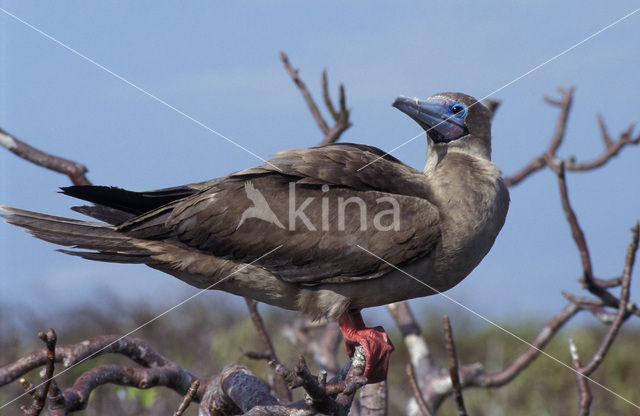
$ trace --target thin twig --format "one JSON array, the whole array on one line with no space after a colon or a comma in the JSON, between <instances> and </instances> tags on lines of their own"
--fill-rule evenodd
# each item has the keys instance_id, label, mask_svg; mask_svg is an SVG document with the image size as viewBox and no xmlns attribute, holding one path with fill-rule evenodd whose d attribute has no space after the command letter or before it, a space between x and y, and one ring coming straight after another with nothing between
<instances>
[{"instance_id":1,"label":"thin twig","mask_svg":"<svg viewBox=\"0 0 640 416\"><path fill-rule=\"evenodd\" d=\"M330 129L320 112L305 84L299 76L298 70L293 68L290 63L287 55L281 51L280 56L282 61L291 78L301 92L308 107L320 129L326 136Z\"/></svg>"},{"instance_id":2,"label":"thin twig","mask_svg":"<svg viewBox=\"0 0 640 416\"><path fill-rule=\"evenodd\" d=\"M551 158L554 158L565 136L566 128L573 98L574 91L573 87L567 90L560 87L556 88L562 99L554 102L547 98L547 102L554 103L561 108L559 117L556 123L556 127L551 141L549 147L546 152L546 155Z\"/></svg>"},{"instance_id":3,"label":"thin twig","mask_svg":"<svg viewBox=\"0 0 640 416\"><path fill-rule=\"evenodd\" d=\"M269 363L277 373L287 381L290 388L303 387L306 393L305 403L310 408L318 412L339 416L347 414L354 399L356 391L366 383L367 379L362 376L365 366L364 348L357 344L352 360L329 382L326 381L326 371L321 371L318 377L314 377L310 372L303 356L299 354L298 363L293 372L274 360Z\"/></svg>"},{"instance_id":4,"label":"thin twig","mask_svg":"<svg viewBox=\"0 0 640 416\"><path fill-rule=\"evenodd\" d=\"M626 145L636 145L640 143L640 133L633 138L630 136L636 123L632 123L626 130L621 133L618 140L610 142L610 137L605 129L603 135L603 139L605 142L605 150L602 154L590 161L584 162L576 162L573 160L568 160L566 163L566 169L573 171L588 171L599 167L603 165L620 152ZM604 122L599 120L601 132L604 127Z\"/></svg>"},{"instance_id":5,"label":"thin twig","mask_svg":"<svg viewBox=\"0 0 640 416\"><path fill-rule=\"evenodd\" d=\"M605 147L605 149L608 149L615 145L608 131L605 123L601 115L599 114L598 113L596 117L601 134Z\"/></svg>"},{"instance_id":6,"label":"thin twig","mask_svg":"<svg viewBox=\"0 0 640 416\"><path fill-rule=\"evenodd\" d=\"M498 387L504 385L509 382L528 366L540 353L540 352L560 329L563 325L571 319L580 309L577 305L571 303L565 307L548 322L531 342L531 346L516 358L507 366L501 371L491 374L486 374L480 375L477 379L472 381L471 385L490 387Z\"/></svg>"},{"instance_id":7,"label":"thin twig","mask_svg":"<svg viewBox=\"0 0 640 416\"><path fill-rule=\"evenodd\" d=\"M319 145L321 146L336 142L342 134L345 131L352 125L349 119L350 111L346 106L346 99L344 87L341 83L339 86L339 97L338 99L339 109L337 112L329 94L328 79L325 69L322 74L322 89L324 102L335 124L331 128L321 114L319 109L306 86L299 75L299 71L291 66L287 55L281 51L281 59L289 75L300 91L313 117L324 135L323 139Z\"/></svg>"},{"instance_id":8,"label":"thin twig","mask_svg":"<svg viewBox=\"0 0 640 416\"><path fill-rule=\"evenodd\" d=\"M582 264L585 282L586 285L593 284L592 278L593 274L591 259L590 255L584 234L578 222L577 217L570 203L568 195L568 191L566 183L564 163L562 161L557 168L557 173L561 199L563 210L570 227L573 238L578 249Z\"/></svg>"},{"instance_id":9,"label":"thin twig","mask_svg":"<svg viewBox=\"0 0 640 416\"><path fill-rule=\"evenodd\" d=\"M464 403L461 384L458 369L458 360L450 322L448 315L444 315L443 319L444 327L446 348L449 359L449 374L451 378L454 400L456 404L457 412L458 416L467 416L467 412Z\"/></svg>"},{"instance_id":10,"label":"thin twig","mask_svg":"<svg viewBox=\"0 0 640 416\"><path fill-rule=\"evenodd\" d=\"M555 100L545 97L545 101L553 105L559 106L561 110L556 124L556 128L548 147L542 154L534 158L518 172L511 176L505 177L504 181L507 186L514 186L533 173L543 168L550 161L555 158L556 153L565 135L567 121L573 97L573 87L568 90L557 88L561 96L561 100Z\"/></svg>"},{"instance_id":11,"label":"thin twig","mask_svg":"<svg viewBox=\"0 0 640 416\"><path fill-rule=\"evenodd\" d=\"M582 366L578 355L577 348L571 338L569 338L569 348L572 360L572 367L576 370L575 375L579 395L577 416L588 416L589 414L592 397L588 382L586 377L579 373L580 369Z\"/></svg>"},{"instance_id":12,"label":"thin twig","mask_svg":"<svg viewBox=\"0 0 640 416\"><path fill-rule=\"evenodd\" d=\"M200 385L200 380L194 380L189 389L183 398L183 399L176 411L175 410L174 416L181 416L186 410L189 406L195 396Z\"/></svg>"},{"instance_id":13,"label":"thin twig","mask_svg":"<svg viewBox=\"0 0 640 416\"><path fill-rule=\"evenodd\" d=\"M566 130L569 112L573 96L573 88L566 90L559 88L561 96L560 100L552 99L545 96L545 101L550 104L561 108L554 134L547 149L540 155L535 157L526 165L513 175L505 177L504 181L507 186L514 186L535 172L545 167L545 165L554 165L558 163L556 153L564 138ZM618 139L614 141L611 137L601 116L597 114L597 120L602 139L605 145L604 152L592 160L584 162L576 162L573 157L564 161L566 171L588 171L602 166L618 154L626 145L636 145L640 143L640 133L633 138L632 135L635 123L631 123L620 135Z\"/></svg>"},{"instance_id":14,"label":"thin twig","mask_svg":"<svg viewBox=\"0 0 640 416\"><path fill-rule=\"evenodd\" d=\"M271 339L264 325L264 323L257 309L257 301L246 297L245 300L249 310L251 319L257 331L265 349L264 354L268 360L278 361ZM287 383L281 376L276 374L274 389L277 397L289 403L292 399L291 392L287 387ZM248 353L247 356L252 357Z\"/></svg>"},{"instance_id":15,"label":"thin twig","mask_svg":"<svg viewBox=\"0 0 640 416\"><path fill-rule=\"evenodd\" d=\"M604 306L604 304L601 299L597 299L586 297L575 296L566 292L565 290L560 293L568 300L582 309L590 312L598 319L603 323L607 325L611 324L615 318L615 314L610 313Z\"/></svg>"},{"instance_id":16,"label":"thin twig","mask_svg":"<svg viewBox=\"0 0 640 416\"><path fill-rule=\"evenodd\" d=\"M330 113L333 119L335 120L339 117L339 113L335 109L331 100L328 87L328 78L326 68L322 73L322 83L323 97L325 105Z\"/></svg>"},{"instance_id":17,"label":"thin twig","mask_svg":"<svg viewBox=\"0 0 640 416\"><path fill-rule=\"evenodd\" d=\"M414 396L417 402L421 412L425 416L433 416L433 414L430 410L420 390L416 377L413 366L408 362L406 366L406 371L408 376L410 385Z\"/></svg>"},{"instance_id":18,"label":"thin twig","mask_svg":"<svg viewBox=\"0 0 640 416\"><path fill-rule=\"evenodd\" d=\"M335 124L325 136L323 140L319 145L325 145L336 142L345 130L346 131L352 124L349 120L350 110L346 106L346 97L344 88L343 84L339 84L339 99L340 111L336 117L334 117Z\"/></svg>"},{"instance_id":19,"label":"thin twig","mask_svg":"<svg viewBox=\"0 0 640 416\"><path fill-rule=\"evenodd\" d=\"M30 395L31 397L35 398L36 390L34 385L24 378L19 378L19 382L26 393Z\"/></svg>"},{"instance_id":20,"label":"thin twig","mask_svg":"<svg viewBox=\"0 0 640 416\"><path fill-rule=\"evenodd\" d=\"M251 319L259 335L263 345L265 349L265 355L268 355L272 359L277 359L275 353L270 337L264 325L264 323L257 309L257 301L245 297L246 304L249 310Z\"/></svg>"},{"instance_id":21,"label":"thin twig","mask_svg":"<svg viewBox=\"0 0 640 416\"><path fill-rule=\"evenodd\" d=\"M585 366L580 368L580 372L586 376L588 376L595 371L604 359L616 336L623 323L630 315L628 308L630 292L631 276L634 263L638 247L639 232L640 224L636 223L632 230L632 240L628 247L622 279L622 284L618 309L616 317L607 332L600 345L589 362Z\"/></svg>"},{"instance_id":22,"label":"thin twig","mask_svg":"<svg viewBox=\"0 0 640 416\"><path fill-rule=\"evenodd\" d=\"M31 162L39 166L67 175L74 185L92 185L85 175L89 171L84 165L64 158L52 155L27 144L0 128L0 145L6 148L21 158Z\"/></svg>"},{"instance_id":23,"label":"thin twig","mask_svg":"<svg viewBox=\"0 0 640 416\"><path fill-rule=\"evenodd\" d=\"M55 361L55 348L57 340L55 330L51 329L45 333L41 332L37 335L46 344L46 355L47 359L46 364L45 371L42 377L42 382L39 387L32 392L33 401L30 407L22 409L27 416L38 416L44 408L53 376ZM34 386L30 386L30 383L21 380L23 386L30 394Z\"/></svg>"},{"instance_id":24,"label":"thin twig","mask_svg":"<svg viewBox=\"0 0 640 416\"><path fill-rule=\"evenodd\" d=\"M47 410L50 416L66 416L68 412L66 408L65 403L64 397L57 384L55 379L52 379L47 400Z\"/></svg>"},{"instance_id":25,"label":"thin twig","mask_svg":"<svg viewBox=\"0 0 640 416\"><path fill-rule=\"evenodd\" d=\"M592 293L602 299L606 306L618 307L619 301L605 289L599 286L593 279L593 272L591 258L584 234L569 200L568 192L565 175L565 169L564 162L560 162L554 169L557 175L562 206L568 223L569 223L573 239L578 249L583 269L583 277L581 281L586 288Z\"/></svg>"},{"instance_id":26,"label":"thin twig","mask_svg":"<svg viewBox=\"0 0 640 416\"><path fill-rule=\"evenodd\" d=\"M340 369L338 363L338 349L342 341L342 337L337 323L333 321L314 321L312 322L305 318L298 318L292 322L286 323L283 327L282 332L285 337L300 350L305 353L312 354L316 363L321 370L327 371L329 378L333 377ZM311 331L320 330L321 334L312 334Z\"/></svg>"}]
</instances>

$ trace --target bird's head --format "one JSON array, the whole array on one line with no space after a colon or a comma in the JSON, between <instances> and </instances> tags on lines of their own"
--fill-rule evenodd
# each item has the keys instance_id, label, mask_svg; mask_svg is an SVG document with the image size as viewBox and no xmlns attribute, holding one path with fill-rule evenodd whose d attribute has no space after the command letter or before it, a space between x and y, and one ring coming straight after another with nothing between
<instances>
[{"instance_id":1,"label":"bird's head","mask_svg":"<svg viewBox=\"0 0 640 416\"><path fill-rule=\"evenodd\" d=\"M416 98L400 97L394 101L393 106L408 115L414 120L426 131L430 148L446 149L453 148L490 160L491 148L491 112L487 107L473 97L460 93L445 92L434 95L425 100L420 100Z\"/></svg>"}]
</instances>

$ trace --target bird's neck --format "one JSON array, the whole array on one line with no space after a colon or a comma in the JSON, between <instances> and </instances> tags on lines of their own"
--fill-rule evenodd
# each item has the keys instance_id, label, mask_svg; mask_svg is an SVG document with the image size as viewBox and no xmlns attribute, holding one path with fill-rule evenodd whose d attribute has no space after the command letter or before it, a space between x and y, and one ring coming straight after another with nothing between
<instances>
[{"instance_id":1,"label":"bird's neck","mask_svg":"<svg viewBox=\"0 0 640 416\"><path fill-rule=\"evenodd\" d=\"M428 148L426 164L423 173L428 179L434 193L434 197L441 202L447 201L449 203L458 200L463 204L467 201L471 201L470 194L480 193L489 198L493 197L494 190L497 183L502 181L500 177L501 173L498 167L487 158L473 154L463 149L449 146L435 145Z\"/></svg>"},{"instance_id":2,"label":"bird's neck","mask_svg":"<svg viewBox=\"0 0 640 416\"><path fill-rule=\"evenodd\" d=\"M427 154L425 167L423 173L428 176L435 172L438 167L440 163L446 156L448 151L447 147L430 142L427 149Z\"/></svg>"},{"instance_id":3,"label":"bird's neck","mask_svg":"<svg viewBox=\"0 0 640 416\"><path fill-rule=\"evenodd\" d=\"M489 140L472 140L456 141L449 143L436 143L429 139L428 144L426 162L423 172L427 177L431 173L435 172L442 161L446 159L448 155L454 156L457 155L465 155L472 158L488 162L487 165L493 165L491 162L491 150Z\"/></svg>"}]
</instances>

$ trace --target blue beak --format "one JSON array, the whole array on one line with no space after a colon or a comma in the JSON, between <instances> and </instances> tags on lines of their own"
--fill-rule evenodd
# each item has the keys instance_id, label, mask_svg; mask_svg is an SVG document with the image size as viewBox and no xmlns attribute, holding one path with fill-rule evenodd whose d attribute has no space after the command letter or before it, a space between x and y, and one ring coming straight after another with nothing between
<instances>
[{"instance_id":1,"label":"blue beak","mask_svg":"<svg viewBox=\"0 0 640 416\"><path fill-rule=\"evenodd\" d=\"M398 97L392 105L409 116L423 128L434 142L439 143L454 140L467 134L468 132L463 120L460 120L451 112L450 107L451 102L445 98L440 97L423 100L414 99L406 97Z\"/></svg>"}]
</instances>

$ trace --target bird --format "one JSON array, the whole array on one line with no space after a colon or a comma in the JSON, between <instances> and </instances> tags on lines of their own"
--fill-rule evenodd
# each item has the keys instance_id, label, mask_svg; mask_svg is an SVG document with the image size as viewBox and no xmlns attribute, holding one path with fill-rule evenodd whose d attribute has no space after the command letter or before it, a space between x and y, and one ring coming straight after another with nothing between
<instances>
[{"instance_id":1,"label":"bird","mask_svg":"<svg viewBox=\"0 0 640 416\"><path fill-rule=\"evenodd\" d=\"M36 238L71 248L61 252L96 261L144 264L174 276L197 288L220 290L305 314L315 319L325 318L338 321L350 357L357 343L363 347L366 360L364 375L370 384L385 380L393 346L383 327L366 328L360 310L446 291L468 276L489 251L504 224L510 199L499 168L491 160L491 112L483 103L464 93L443 92L422 100L401 96L391 104L420 125L426 133L427 148L425 170L418 171L377 147L352 143L337 143L316 147L280 151L262 165L203 182L145 192L136 192L108 186L73 186L61 188L63 193L94 204L71 208L99 221L74 220L0 205L6 222L27 229Z\"/></svg>"}]
</instances>

